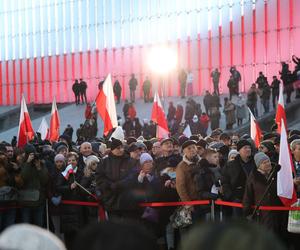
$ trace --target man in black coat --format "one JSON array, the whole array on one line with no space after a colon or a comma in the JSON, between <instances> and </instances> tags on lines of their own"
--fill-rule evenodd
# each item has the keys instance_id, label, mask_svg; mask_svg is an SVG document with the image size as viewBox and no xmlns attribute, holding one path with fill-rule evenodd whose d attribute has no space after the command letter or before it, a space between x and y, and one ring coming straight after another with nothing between
<instances>
[{"instance_id":1,"label":"man in black coat","mask_svg":"<svg viewBox=\"0 0 300 250\"><path fill-rule=\"evenodd\" d=\"M102 159L99 164L96 171L96 193L98 197L99 197L110 217L122 217L124 212L121 203L124 194L123 183L130 172L134 167L134 161L130 157L128 153L124 151L123 143L119 140L112 138L111 145L111 152L106 158Z\"/></svg>"},{"instance_id":2,"label":"man in black coat","mask_svg":"<svg viewBox=\"0 0 300 250\"><path fill-rule=\"evenodd\" d=\"M80 79L80 84L79 82L80 88L80 95L82 103L82 104L87 103L87 95L86 97L87 83L84 81L82 80L84 79Z\"/></svg>"},{"instance_id":3,"label":"man in black coat","mask_svg":"<svg viewBox=\"0 0 300 250\"><path fill-rule=\"evenodd\" d=\"M135 100L135 94L136 88L138 84L137 79L136 80L134 73L133 75L132 73L131 78L129 82L130 96L131 103L132 101L134 104Z\"/></svg>"},{"instance_id":4,"label":"man in black coat","mask_svg":"<svg viewBox=\"0 0 300 250\"><path fill-rule=\"evenodd\" d=\"M272 94L272 99L273 107L275 110L276 99L278 102L279 96L279 92L280 82L277 78L277 76L273 76L273 80L271 84Z\"/></svg>"},{"instance_id":5,"label":"man in black coat","mask_svg":"<svg viewBox=\"0 0 300 250\"><path fill-rule=\"evenodd\" d=\"M117 105L118 103L119 105L121 96L122 88L118 80L116 80L114 84L113 89L114 94L117 98Z\"/></svg>"},{"instance_id":6,"label":"man in black coat","mask_svg":"<svg viewBox=\"0 0 300 250\"><path fill-rule=\"evenodd\" d=\"M214 92L218 93L216 94L219 95L220 95L219 90L219 85L220 73L217 68L211 73L211 75L213 82L214 88Z\"/></svg>"},{"instance_id":7,"label":"man in black coat","mask_svg":"<svg viewBox=\"0 0 300 250\"><path fill-rule=\"evenodd\" d=\"M210 111L211 103L212 96L208 90L207 92L206 90L205 95L203 99L203 103L205 108L206 114L210 115Z\"/></svg>"},{"instance_id":8,"label":"man in black coat","mask_svg":"<svg viewBox=\"0 0 300 250\"><path fill-rule=\"evenodd\" d=\"M247 179L249 175L253 168L255 168L255 163L251 154L252 150L252 146L250 142L246 140L242 139L237 144L237 150L239 153L233 161L228 162L222 170L222 178L221 178L223 193L224 200L236 202L241 202L243 198L244 193ZM242 211L238 208L233 208L233 216L242 216Z\"/></svg>"},{"instance_id":9,"label":"man in black coat","mask_svg":"<svg viewBox=\"0 0 300 250\"><path fill-rule=\"evenodd\" d=\"M148 103L150 100L150 95L151 83L149 79L148 78L147 76L146 79L143 84L144 100L145 103Z\"/></svg>"},{"instance_id":10,"label":"man in black coat","mask_svg":"<svg viewBox=\"0 0 300 250\"><path fill-rule=\"evenodd\" d=\"M75 79L75 81L72 87L72 90L75 96L75 101L76 105L80 104L80 86L78 80L79 79Z\"/></svg>"}]
</instances>

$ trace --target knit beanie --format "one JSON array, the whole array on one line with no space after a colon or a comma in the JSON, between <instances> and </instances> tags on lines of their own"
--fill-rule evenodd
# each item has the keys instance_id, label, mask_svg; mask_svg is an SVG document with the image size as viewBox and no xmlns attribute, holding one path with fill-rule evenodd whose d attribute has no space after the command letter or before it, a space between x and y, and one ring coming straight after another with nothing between
<instances>
[{"instance_id":1,"label":"knit beanie","mask_svg":"<svg viewBox=\"0 0 300 250\"><path fill-rule=\"evenodd\" d=\"M239 151L242 147L246 146L250 146L251 147L252 146L250 142L248 140L244 139L240 140L237 142L237 151Z\"/></svg>"},{"instance_id":2,"label":"knit beanie","mask_svg":"<svg viewBox=\"0 0 300 250\"><path fill-rule=\"evenodd\" d=\"M85 163L87 167L88 166L93 162L97 162L98 164L99 160L98 157L95 156L95 155L91 155L89 156L85 159Z\"/></svg>"},{"instance_id":3,"label":"knit beanie","mask_svg":"<svg viewBox=\"0 0 300 250\"><path fill-rule=\"evenodd\" d=\"M267 151L275 151L275 148L273 142L269 140L265 140L260 143L260 144L264 146L269 150Z\"/></svg>"},{"instance_id":4,"label":"knit beanie","mask_svg":"<svg viewBox=\"0 0 300 250\"><path fill-rule=\"evenodd\" d=\"M238 155L239 153L237 150L233 149L229 151L231 152L228 153L228 158L229 160L231 156L234 155Z\"/></svg>"},{"instance_id":5,"label":"knit beanie","mask_svg":"<svg viewBox=\"0 0 300 250\"><path fill-rule=\"evenodd\" d=\"M265 153L261 152L260 152L256 154L255 153L254 159L256 166L259 167L262 162L266 160L270 160L270 159Z\"/></svg>"},{"instance_id":6,"label":"knit beanie","mask_svg":"<svg viewBox=\"0 0 300 250\"><path fill-rule=\"evenodd\" d=\"M57 154L54 159L54 162L59 161L65 161L65 159L64 155L60 154Z\"/></svg>"},{"instance_id":7,"label":"knit beanie","mask_svg":"<svg viewBox=\"0 0 300 250\"><path fill-rule=\"evenodd\" d=\"M142 153L140 157L140 164L142 165L147 161L153 161L153 159L150 154L146 153Z\"/></svg>"},{"instance_id":8,"label":"knit beanie","mask_svg":"<svg viewBox=\"0 0 300 250\"><path fill-rule=\"evenodd\" d=\"M121 141L117 139L113 138L112 139L111 144L111 148L110 146L111 150L113 150L122 145L123 145Z\"/></svg>"}]
</instances>

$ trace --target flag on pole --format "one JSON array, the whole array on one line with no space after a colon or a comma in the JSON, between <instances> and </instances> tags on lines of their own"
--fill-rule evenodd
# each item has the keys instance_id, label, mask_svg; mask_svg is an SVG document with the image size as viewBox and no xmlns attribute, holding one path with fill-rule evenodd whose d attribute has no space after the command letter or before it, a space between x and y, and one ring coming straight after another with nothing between
<instances>
[{"instance_id":1,"label":"flag on pole","mask_svg":"<svg viewBox=\"0 0 300 250\"><path fill-rule=\"evenodd\" d=\"M293 171L291 154L289 149L289 145L287 140L287 136L285 124L283 118L281 121L280 147L279 156L279 162L278 162L281 166L280 170L277 174L277 194L285 206L290 206L296 202L297 198L294 186L293 179Z\"/></svg>"},{"instance_id":2,"label":"flag on pole","mask_svg":"<svg viewBox=\"0 0 300 250\"><path fill-rule=\"evenodd\" d=\"M55 97L54 98L52 104L51 116L50 121L50 129L49 133L50 135L49 137L50 141L58 141L60 133L59 129L60 127L60 121L57 107Z\"/></svg>"},{"instance_id":3,"label":"flag on pole","mask_svg":"<svg viewBox=\"0 0 300 250\"><path fill-rule=\"evenodd\" d=\"M184 135L188 138L192 135L189 123L185 128L183 132Z\"/></svg>"},{"instance_id":4,"label":"flag on pole","mask_svg":"<svg viewBox=\"0 0 300 250\"><path fill-rule=\"evenodd\" d=\"M37 133L38 131L41 135L41 139L44 140L48 140L49 138L49 128L46 120L44 116L43 118L40 125L38 130Z\"/></svg>"},{"instance_id":5,"label":"flag on pole","mask_svg":"<svg viewBox=\"0 0 300 250\"><path fill-rule=\"evenodd\" d=\"M156 134L157 138L167 138L169 135L169 131L163 108L159 97L157 92L156 91L154 98L154 103L153 103L151 119L157 124Z\"/></svg>"},{"instance_id":6,"label":"flag on pole","mask_svg":"<svg viewBox=\"0 0 300 250\"><path fill-rule=\"evenodd\" d=\"M253 141L254 141L257 148L259 147L261 138L262 138L262 132L257 121L256 120L250 109L248 108L250 115L250 136Z\"/></svg>"},{"instance_id":7,"label":"flag on pole","mask_svg":"<svg viewBox=\"0 0 300 250\"><path fill-rule=\"evenodd\" d=\"M97 111L102 119L104 124L104 135L107 135L111 129L115 128L118 126L116 110L115 101L112 84L111 77L110 73L105 80L103 84L103 86L100 90L97 97L96 98L96 103Z\"/></svg>"},{"instance_id":8,"label":"flag on pole","mask_svg":"<svg viewBox=\"0 0 300 250\"><path fill-rule=\"evenodd\" d=\"M285 127L286 129L287 127L287 122L285 108L284 104L283 89L283 84L280 84L279 92L279 96L277 108L276 112L275 121L277 125L277 132L280 133L281 133L281 120L283 119Z\"/></svg>"},{"instance_id":9,"label":"flag on pole","mask_svg":"<svg viewBox=\"0 0 300 250\"><path fill-rule=\"evenodd\" d=\"M71 164L69 165L68 165L64 171L62 173L63 177L67 180L69 179L70 175L71 175L77 172L77 167L74 169Z\"/></svg>"},{"instance_id":10,"label":"flag on pole","mask_svg":"<svg viewBox=\"0 0 300 250\"><path fill-rule=\"evenodd\" d=\"M21 105L20 116L18 134L18 139L17 146L19 147L23 147L26 143L34 138L34 129L33 131L31 120L28 111L25 99L23 95L22 96Z\"/></svg>"}]
</instances>

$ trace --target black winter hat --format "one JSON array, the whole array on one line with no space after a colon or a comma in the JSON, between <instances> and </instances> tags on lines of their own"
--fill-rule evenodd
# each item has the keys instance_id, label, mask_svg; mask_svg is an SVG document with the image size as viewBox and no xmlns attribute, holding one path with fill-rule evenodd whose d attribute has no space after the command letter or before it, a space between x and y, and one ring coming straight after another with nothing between
<instances>
[{"instance_id":1,"label":"black winter hat","mask_svg":"<svg viewBox=\"0 0 300 250\"><path fill-rule=\"evenodd\" d=\"M161 146L162 145L167 142L169 141L173 143L173 139L171 138L165 138L167 139L163 139L161 142Z\"/></svg>"},{"instance_id":2,"label":"black winter hat","mask_svg":"<svg viewBox=\"0 0 300 250\"><path fill-rule=\"evenodd\" d=\"M129 145L133 143L137 142L137 139L133 137L128 137L127 140L127 145Z\"/></svg>"},{"instance_id":3,"label":"black winter hat","mask_svg":"<svg viewBox=\"0 0 300 250\"><path fill-rule=\"evenodd\" d=\"M197 142L199 139L200 138L196 135L191 135L189 139L189 140L193 140Z\"/></svg>"},{"instance_id":4,"label":"black winter hat","mask_svg":"<svg viewBox=\"0 0 300 250\"><path fill-rule=\"evenodd\" d=\"M202 148L206 149L206 148L208 144L204 139L200 139L197 143L196 145L199 146L203 147Z\"/></svg>"},{"instance_id":5,"label":"black winter hat","mask_svg":"<svg viewBox=\"0 0 300 250\"><path fill-rule=\"evenodd\" d=\"M184 135L182 135L178 138L179 144L181 147L184 143L184 142L188 141L188 138Z\"/></svg>"},{"instance_id":6,"label":"black winter hat","mask_svg":"<svg viewBox=\"0 0 300 250\"><path fill-rule=\"evenodd\" d=\"M247 146L248 146L252 147L251 143L247 140L243 139L241 141L240 139L237 143L237 151L239 151L242 147Z\"/></svg>"},{"instance_id":7,"label":"black winter hat","mask_svg":"<svg viewBox=\"0 0 300 250\"><path fill-rule=\"evenodd\" d=\"M55 144L53 148L56 152L58 152L63 148L67 148L68 150L68 145L64 142L59 142Z\"/></svg>"},{"instance_id":8,"label":"black winter hat","mask_svg":"<svg viewBox=\"0 0 300 250\"><path fill-rule=\"evenodd\" d=\"M110 145L111 150L117 149L116 148L123 145L121 141L117 139L113 138L112 137L111 146Z\"/></svg>"},{"instance_id":9,"label":"black winter hat","mask_svg":"<svg viewBox=\"0 0 300 250\"><path fill-rule=\"evenodd\" d=\"M275 151L275 148L273 142L269 140L265 140L260 143L260 144L264 146L269 150L267 151Z\"/></svg>"},{"instance_id":10,"label":"black winter hat","mask_svg":"<svg viewBox=\"0 0 300 250\"><path fill-rule=\"evenodd\" d=\"M25 154L36 153L37 152L35 147L31 144L27 144L24 146L24 150Z\"/></svg>"},{"instance_id":11,"label":"black winter hat","mask_svg":"<svg viewBox=\"0 0 300 250\"><path fill-rule=\"evenodd\" d=\"M183 150L187 147L191 145L196 145L196 141L192 140L189 140L185 141L182 145L182 150Z\"/></svg>"}]
</instances>

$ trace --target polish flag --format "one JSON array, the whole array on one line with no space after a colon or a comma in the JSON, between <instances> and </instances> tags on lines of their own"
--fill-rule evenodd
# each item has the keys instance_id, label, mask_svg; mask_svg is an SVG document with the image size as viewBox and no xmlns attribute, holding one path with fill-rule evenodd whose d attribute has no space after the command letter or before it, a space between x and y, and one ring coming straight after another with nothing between
<instances>
[{"instance_id":1,"label":"polish flag","mask_svg":"<svg viewBox=\"0 0 300 250\"><path fill-rule=\"evenodd\" d=\"M49 128L46 120L44 116L43 118L40 125L38 130L37 133L38 131L41 135L41 139L44 140L48 140L49 138Z\"/></svg>"},{"instance_id":2,"label":"polish flag","mask_svg":"<svg viewBox=\"0 0 300 250\"><path fill-rule=\"evenodd\" d=\"M115 128L118 126L116 110L115 101L112 84L111 77L110 73L105 80L103 84L103 86L100 90L97 97L96 98L96 104L97 110L104 123L104 130L103 135L107 135L111 129Z\"/></svg>"},{"instance_id":3,"label":"polish flag","mask_svg":"<svg viewBox=\"0 0 300 250\"><path fill-rule=\"evenodd\" d=\"M259 147L261 138L262 138L262 133L258 123L255 118L250 109L248 109L250 114L250 135L252 140L254 141L257 148Z\"/></svg>"},{"instance_id":4,"label":"polish flag","mask_svg":"<svg viewBox=\"0 0 300 250\"><path fill-rule=\"evenodd\" d=\"M157 124L157 128L156 133L157 138L167 138L169 135L169 131L163 108L159 97L157 92L156 92L154 97L154 101L152 109L152 115L151 117L152 121L156 123Z\"/></svg>"},{"instance_id":5,"label":"polish flag","mask_svg":"<svg viewBox=\"0 0 300 250\"><path fill-rule=\"evenodd\" d=\"M286 129L287 127L287 122L285 108L284 104L283 89L283 84L280 84L280 88L279 97L277 108L276 114L275 121L277 125L277 132L280 133L281 133L281 120L283 119L285 127Z\"/></svg>"},{"instance_id":6,"label":"polish flag","mask_svg":"<svg viewBox=\"0 0 300 250\"><path fill-rule=\"evenodd\" d=\"M189 123L185 128L183 132L183 136L184 134L187 138L191 137L192 134L191 131Z\"/></svg>"},{"instance_id":7,"label":"polish flag","mask_svg":"<svg viewBox=\"0 0 300 250\"><path fill-rule=\"evenodd\" d=\"M71 166L73 165L68 165L65 170L61 173L66 180L68 180L70 176L70 175L74 175L77 171L77 167L75 167L75 169Z\"/></svg>"},{"instance_id":8,"label":"polish flag","mask_svg":"<svg viewBox=\"0 0 300 250\"><path fill-rule=\"evenodd\" d=\"M293 178L293 173L292 160L287 139L287 136L285 124L283 118L281 121L280 145L279 158L279 162L278 162L281 166L280 170L277 174L277 194L282 202L285 206L290 206L296 202L297 200L296 192L294 187Z\"/></svg>"},{"instance_id":9,"label":"polish flag","mask_svg":"<svg viewBox=\"0 0 300 250\"><path fill-rule=\"evenodd\" d=\"M33 131L31 120L28 111L24 96L22 96L21 105L20 118L19 122L18 137L18 141L17 146L19 147L23 147L26 143L34 138L34 129Z\"/></svg>"},{"instance_id":10,"label":"polish flag","mask_svg":"<svg viewBox=\"0 0 300 250\"><path fill-rule=\"evenodd\" d=\"M58 141L60 133L59 131L60 125L60 121L57 107L55 97L54 98L52 104L51 116L50 121L50 129L49 133L50 135L49 137L50 141Z\"/></svg>"}]
</instances>

